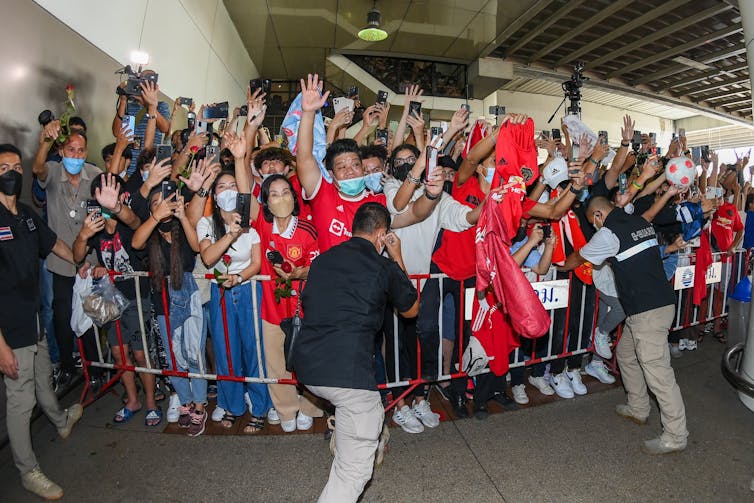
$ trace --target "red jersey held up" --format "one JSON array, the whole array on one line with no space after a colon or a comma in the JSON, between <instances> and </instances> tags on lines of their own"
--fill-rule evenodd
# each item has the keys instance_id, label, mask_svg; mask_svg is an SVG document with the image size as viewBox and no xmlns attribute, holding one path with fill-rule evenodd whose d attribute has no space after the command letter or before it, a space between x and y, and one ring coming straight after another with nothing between
<instances>
[{"instance_id":1,"label":"red jersey held up","mask_svg":"<svg viewBox=\"0 0 754 503\"><path fill-rule=\"evenodd\" d=\"M732 203L724 202L717 210L714 214L711 226L711 232L715 239L718 247L720 251L727 251L733 244L736 232L743 230L743 224L737 209Z\"/></svg>"}]
</instances>

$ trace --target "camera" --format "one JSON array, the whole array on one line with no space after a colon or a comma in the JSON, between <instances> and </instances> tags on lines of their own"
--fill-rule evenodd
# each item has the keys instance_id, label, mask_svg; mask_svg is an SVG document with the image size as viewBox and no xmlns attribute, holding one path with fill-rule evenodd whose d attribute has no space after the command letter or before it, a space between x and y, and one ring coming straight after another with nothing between
<instances>
[{"instance_id":1,"label":"camera","mask_svg":"<svg viewBox=\"0 0 754 503\"><path fill-rule=\"evenodd\" d=\"M55 117L52 111L48 110L43 110L38 116L38 121L41 126L44 127L55 119Z\"/></svg>"},{"instance_id":2,"label":"camera","mask_svg":"<svg viewBox=\"0 0 754 503\"><path fill-rule=\"evenodd\" d=\"M249 81L250 92L252 96L257 89L261 89L263 93L267 94L266 98L268 98L271 91L271 80L267 79L253 79Z\"/></svg>"},{"instance_id":3,"label":"camera","mask_svg":"<svg viewBox=\"0 0 754 503\"><path fill-rule=\"evenodd\" d=\"M540 226L543 232L543 238L546 239L550 238L551 234L551 224L547 223L544 223Z\"/></svg>"},{"instance_id":4,"label":"camera","mask_svg":"<svg viewBox=\"0 0 754 503\"><path fill-rule=\"evenodd\" d=\"M562 83L562 89L564 92L566 99L570 100L570 104L566 113L580 116L581 112L580 104L581 96L581 89L584 81L589 79L582 74L585 67L583 61L577 61L574 66L574 70L569 80Z\"/></svg>"},{"instance_id":5,"label":"camera","mask_svg":"<svg viewBox=\"0 0 754 503\"><path fill-rule=\"evenodd\" d=\"M504 106L494 105L489 107L489 113L490 115L499 116L503 115L507 112Z\"/></svg>"},{"instance_id":6,"label":"camera","mask_svg":"<svg viewBox=\"0 0 754 503\"><path fill-rule=\"evenodd\" d=\"M151 82L156 85L158 81L158 74L151 71L145 74L145 72L134 72L130 66L126 66L120 73L126 74L128 77L125 87L116 86L116 95L131 97L140 96L142 92L142 84L149 82Z\"/></svg>"}]
</instances>

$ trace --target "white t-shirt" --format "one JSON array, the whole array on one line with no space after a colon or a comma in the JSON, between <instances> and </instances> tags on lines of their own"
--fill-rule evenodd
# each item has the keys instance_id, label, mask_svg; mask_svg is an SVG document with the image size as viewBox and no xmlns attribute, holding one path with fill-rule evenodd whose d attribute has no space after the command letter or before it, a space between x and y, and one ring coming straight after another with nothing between
<instances>
[{"instance_id":1,"label":"white t-shirt","mask_svg":"<svg viewBox=\"0 0 754 503\"><path fill-rule=\"evenodd\" d=\"M251 228L238 237L238 239L223 253L231 256L231 263L227 271L231 274L238 274L250 265L253 244L260 244L260 237L255 229ZM215 242L214 233L214 225L211 217L202 217L197 224L197 235L200 242L205 239ZM211 273L215 268L222 273L226 273L226 267L220 259L216 264L208 266ZM228 233L229 227L226 223L225 230Z\"/></svg>"}]
</instances>

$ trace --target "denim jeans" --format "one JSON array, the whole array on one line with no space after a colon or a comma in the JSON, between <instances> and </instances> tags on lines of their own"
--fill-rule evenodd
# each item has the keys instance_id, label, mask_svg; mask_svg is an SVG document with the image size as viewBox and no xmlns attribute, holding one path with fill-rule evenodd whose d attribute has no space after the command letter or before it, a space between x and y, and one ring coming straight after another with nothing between
<instances>
[{"instance_id":1,"label":"denim jeans","mask_svg":"<svg viewBox=\"0 0 754 503\"><path fill-rule=\"evenodd\" d=\"M46 267L46 260L40 260L40 322L42 327L45 331L49 349L50 359L52 363L58 363L60 359L55 333L53 319L53 311L52 307L53 299L52 274Z\"/></svg>"},{"instance_id":2,"label":"denim jeans","mask_svg":"<svg viewBox=\"0 0 754 503\"><path fill-rule=\"evenodd\" d=\"M259 312L261 304L261 284L256 281L257 301L257 317L253 311L252 294L252 285L247 283L228 289L221 289L215 282L211 286L211 298L209 303L210 323L217 375L230 375L228 349L230 353L230 362L233 368L232 376L260 377L260 371L263 372L264 358L261 326ZM218 405L234 416L242 416L246 409L244 392L248 392L254 416L264 416L272 405L267 385L260 383L247 383L218 380ZM221 305L221 294L225 299L228 341L227 347ZM260 340L257 346L257 335Z\"/></svg>"}]
</instances>

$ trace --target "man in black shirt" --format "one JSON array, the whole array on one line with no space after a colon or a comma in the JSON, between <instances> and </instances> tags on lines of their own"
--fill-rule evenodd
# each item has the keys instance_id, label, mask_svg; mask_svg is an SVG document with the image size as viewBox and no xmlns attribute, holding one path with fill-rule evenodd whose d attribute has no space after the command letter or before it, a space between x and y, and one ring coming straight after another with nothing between
<instances>
[{"instance_id":1,"label":"man in black shirt","mask_svg":"<svg viewBox=\"0 0 754 503\"><path fill-rule=\"evenodd\" d=\"M23 174L20 151L13 145L0 145L0 274L3 284L0 294L0 370L4 377L7 400L7 429L14 461L21 474L23 487L44 498L55 499L62 497L63 490L43 474L33 452L30 431L31 414L37 402L56 428L63 439L68 437L74 424L82 416L82 407L78 403L67 410L61 409L50 384L51 367L46 338L40 333L39 316L39 261L52 253L73 264L72 250L57 237L37 214L27 206L16 201L22 189Z\"/></svg>"},{"instance_id":2,"label":"man in black shirt","mask_svg":"<svg viewBox=\"0 0 754 503\"><path fill-rule=\"evenodd\" d=\"M384 418L384 411L375 379L374 356L375 338L382 325L385 307L390 302L404 318L416 317L418 310L418 294L406 274L402 258L399 238L390 231L390 215L385 207L377 203L366 203L357 210L353 222L353 238L320 255L311 265L306 286L302 294L302 303L305 319L294 349L293 362L298 379L315 394L330 401L336 407L335 454L328 482L319 498L319 502L337 502L356 501L371 477L375 454ZM384 248L392 260L380 255Z\"/></svg>"}]
</instances>

